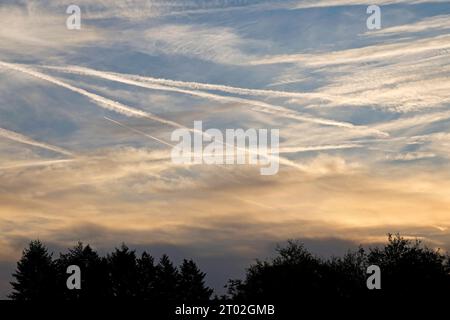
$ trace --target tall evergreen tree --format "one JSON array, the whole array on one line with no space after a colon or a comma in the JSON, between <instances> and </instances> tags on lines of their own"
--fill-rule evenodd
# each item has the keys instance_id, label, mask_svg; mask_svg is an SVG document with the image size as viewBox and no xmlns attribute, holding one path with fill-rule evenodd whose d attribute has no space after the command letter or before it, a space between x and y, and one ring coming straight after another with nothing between
<instances>
[{"instance_id":1,"label":"tall evergreen tree","mask_svg":"<svg viewBox=\"0 0 450 320\"><path fill-rule=\"evenodd\" d=\"M60 258L57 260L58 274L58 280L59 286L65 299L76 300L85 300L102 298L106 298L111 294L109 289L108 272L106 260L101 258L89 245L85 246L80 241L77 245L70 249L67 254L60 254ZM68 290L66 286L66 280L69 275L66 274L67 267L71 265L76 265L80 267L81 271L81 290Z\"/></svg>"},{"instance_id":2,"label":"tall evergreen tree","mask_svg":"<svg viewBox=\"0 0 450 320\"><path fill-rule=\"evenodd\" d=\"M170 260L167 255L163 255L161 258L156 270L155 288L155 292L158 300L166 302L174 302L179 299L178 288L179 278L179 274L177 269Z\"/></svg>"},{"instance_id":3,"label":"tall evergreen tree","mask_svg":"<svg viewBox=\"0 0 450 320\"><path fill-rule=\"evenodd\" d=\"M116 248L114 252L107 257L109 273L110 284L113 296L119 298L136 298L139 292L138 287L138 269L136 255L134 250L131 250L123 243L120 249Z\"/></svg>"},{"instance_id":4,"label":"tall evergreen tree","mask_svg":"<svg viewBox=\"0 0 450 320\"><path fill-rule=\"evenodd\" d=\"M56 270L55 265L52 259L52 254L48 252L48 250L39 240L30 242L29 246L23 252L21 260L17 264L17 269L13 276L17 281L11 282L13 291L9 298L16 300L52 300L58 298L56 283Z\"/></svg>"},{"instance_id":5,"label":"tall evergreen tree","mask_svg":"<svg viewBox=\"0 0 450 320\"><path fill-rule=\"evenodd\" d=\"M204 281L206 274L202 272L197 266L193 260L188 260L184 259L180 269L180 278L179 289L181 297L184 301L197 302L202 302L209 301L213 292L213 290L206 286Z\"/></svg>"},{"instance_id":6,"label":"tall evergreen tree","mask_svg":"<svg viewBox=\"0 0 450 320\"><path fill-rule=\"evenodd\" d=\"M143 252L141 256L137 261L138 272L139 286L139 293L138 295L140 299L148 300L152 300L156 297L155 290L156 267L154 264L154 258L147 253L148 252Z\"/></svg>"}]
</instances>

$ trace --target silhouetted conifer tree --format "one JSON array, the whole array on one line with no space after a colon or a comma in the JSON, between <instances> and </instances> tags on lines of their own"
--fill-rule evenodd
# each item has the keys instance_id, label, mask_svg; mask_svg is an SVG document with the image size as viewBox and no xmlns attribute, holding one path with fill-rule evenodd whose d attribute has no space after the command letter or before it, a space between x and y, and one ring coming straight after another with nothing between
<instances>
[{"instance_id":1,"label":"silhouetted conifer tree","mask_svg":"<svg viewBox=\"0 0 450 320\"><path fill-rule=\"evenodd\" d=\"M179 293L179 289L178 285L180 276L177 269L170 260L167 255L163 255L160 260L159 264L157 265L156 272L155 287L154 287L156 295L158 300L166 302L174 302L178 301L180 297Z\"/></svg>"},{"instance_id":2,"label":"silhouetted conifer tree","mask_svg":"<svg viewBox=\"0 0 450 320\"><path fill-rule=\"evenodd\" d=\"M184 301L198 302L199 301L209 301L213 292L213 290L206 286L204 281L206 274L202 272L197 266L194 261L185 259L182 264L180 270L180 279L179 288L181 296Z\"/></svg>"},{"instance_id":3,"label":"silhouetted conifer tree","mask_svg":"<svg viewBox=\"0 0 450 320\"><path fill-rule=\"evenodd\" d=\"M23 252L21 260L17 264L17 269L13 276L16 280L12 283L13 291L9 298L16 300L51 300L59 298L57 293L56 282L56 270L55 265L52 260L52 254L49 253L47 248L38 240L30 242L29 246Z\"/></svg>"},{"instance_id":4,"label":"silhouetted conifer tree","mask_svg":"<svg viewBox=\"0 0 450 320\"><path fill-rule=\"evenodd\" d=\"M135 251L130 250L124 243L119 250L117 247L114 252L107 257L109 272L109 279L112 293L114 297L121 298L136 298L139 292L138 287L138 270Z\"/></svg>"},{"instance_id":5,"label":"silhouetted conifer tree","mask_svg":"<svg viewBox=\"0 0 450 320\"><path fill-rule=\"evenodd\" d=\"M154 258L147 253L148 252L143 252L141 256L137 261L138 272L139 284L139 298L146 300L153 300L156 296L155 287L156 271L156 267L154 264Z\"/></svg>"},{"instance_id":6,"label":"silhouetted conifer tree","mask_svg":"<svg viewBox=\"0 0 450 320\"><path fill-rule=\"evenodd\" d=\"M89 245L85 246L80 242L77 245L70 249L67 254L60 254L60 258L56 261L58 268L58 283L64 297L69 300L89 300L105 298L111 295L110 285L108 277L108 268L107 261L99 256ZM80 266L81 272L81 290L68 290L66 284L67 277L70 276L66 272L68 266L75 265Z\"/></svg>"}]
</instances>

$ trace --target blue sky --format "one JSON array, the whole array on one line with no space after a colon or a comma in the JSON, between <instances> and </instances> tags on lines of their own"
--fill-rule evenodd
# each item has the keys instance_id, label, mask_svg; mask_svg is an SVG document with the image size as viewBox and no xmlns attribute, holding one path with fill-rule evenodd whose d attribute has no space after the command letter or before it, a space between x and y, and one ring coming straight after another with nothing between
<instances>
[{"instance_id":1,"label":"blue sky","mask_svg":"<svg viewBox=\"0 0 450 320\"><path fill-rule=\"evenodd\" d=\"M0 34L0 293L10 290L7 284L14 263L29 240L39 238L58 251L81 240L105 251L125 241L132 247L171 253L174 259L193 256L209 274L209 282L217 288L229 277L239 276L250 260L268 256L275 243L291 238L301 238L321 255L337 254L357 243L369 244L383 241L387 232L400 232L409 237L419 237L433 247L450 248L450 182L449 178L450 114L450 3L446 1L360 1L356 0L282 1L114 1L1 1L0 20L4 25ZM145 136L150 135L168 142L175 125L192 128L195 120L202 120L205 128L257 128L280 129L280 156L295 163L295 167L283 165L277 175L263 178L253 166L184 166L171 163L169 147ZM372 3L381 6L382 29L368 31L366 7ZM67 5L76 3L81 9L81 30L66 30Z\"/></svg>"}]
</instances>

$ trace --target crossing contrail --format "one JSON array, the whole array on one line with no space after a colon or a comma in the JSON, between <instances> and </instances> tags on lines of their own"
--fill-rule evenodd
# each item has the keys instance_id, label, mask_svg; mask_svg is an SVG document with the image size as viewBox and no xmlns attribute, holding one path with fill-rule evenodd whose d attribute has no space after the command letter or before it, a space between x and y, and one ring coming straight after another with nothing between
<instances>
[{"instance_id":1,"label":"crossing contrail","mask_svg":"<svg viewBox=\"0 0 450 320\"><path fill-rule=\"evenodd\" d=\"M13 70L21 72L42 80L49 82L77 93L87 97L98 105L106 109L131 117L146 118L175 127L184 128L181 124L168 120L162 118L145 111L133 108L118 102L77 87L45 74L17 64L7 63L0 61L0 65Z\"/></svg>"},{"instance_id":2,"label":"crossing contrail","mask_svg":"<svg viewBox=\"0 0 450 320\"><path fill-rule=\"evenodd\" d=\"M176 81L176 86L169 86L174 80L161 80L133 75L125 75L86 68L78 67L62 67L40 66L44 68L81 75L98 77L104 79L144 88L163 91L174 92L196 96L216 101L230 103L236 103L253 106L253 110L264 113L317 124L340 127L357 130L367 134L373 134L379 136L388 136L388 134L379 130L346 122L315 117L284 107L257 100L238 97L224 96L212 93L202 91L179 88L179 86L198 87L209 90L217 90L224 91L230 93L243 93L250 94L254 89L248 89L207 84L189 83L188 84L182 82ZM268 94L269 90L256 90L256 95ZM279 96L288 94L285 92L277 92Z\"/></svg>"},{"instance_id":3,"label":"crossing contrail","mask_svg":"<svg viewBox=\"0 0 450 320\"><path fill-rule=\"evenodd\" d=\"M189 128L176 122L162 118L145 111L137 109L77 87L43 73L34 70L26 66L10 63L0 61L0 66L12 69L54 84L87 97L98 105L109 110L131 117L145 118L174 127L185 129L198 134L208 137L206 133L195 129ZM272 109L270 113L277 111L287 111L291 113L294 111L281 107L275 106L259 101L255 101L251 100L251 103L246 99L221 96L199 91L187 90L156 85L159 89L161 86L164 90L177 91L215 99L245 103L250 104L256 104L260 108ZM132 85L146 87L155 85L143 83L136 81L127 79L117 76L93 70L92 72L84 75L93 75L110 80ZM297 115L299 119L303 120L307 119L311 121L330 125L334 125L357 129L359 127L352 124L343 122L336 122L332 120L327 120L304 118L303 116ZM299 169L303 167L288 159L277 156L280 163ZM273 158L271 154L262 155L252 150L245 150L251 154L255 154L269 158ZM165 144L168 144L152 136L149 137ZM118 123L116 120L108 119L110 121ZM131 130L138 132L137 128Z\"/></svg>"},{"instance_id":4,"label":"crossing contrail","mask_svg":"<svg viewBox=\"0 0 450 320\"><path fill-rule=\"evenodd\" d=\"M112 72L101 71L83 67L75 66L62 67L54 66L40 66L40 67L52 70L83 75L106 75L126 78L127 79L141 82L157 84L173 87L185 88L197 90L207 90L218 91L240 95L257 96L279 98L277 97L294 98L318 99L333 100L335 97L331 95L325 95L321 93L307 93L284 91L274 90L256 89L244 88L232 86L196 82L175 80L136 75L132 74L124 74Z\"/></svg>"}]
</instances>

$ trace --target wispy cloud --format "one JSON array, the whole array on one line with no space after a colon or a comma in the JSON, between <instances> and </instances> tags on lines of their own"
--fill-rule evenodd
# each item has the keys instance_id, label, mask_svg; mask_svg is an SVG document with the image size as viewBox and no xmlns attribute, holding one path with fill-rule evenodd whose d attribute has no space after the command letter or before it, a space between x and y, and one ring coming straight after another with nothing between
<instances>
[{"instance_id":1,"label":"wispy cloud","mask_svg":"<svg viewBox=\"0 0 450 320\"><path fill-rule=\"evenodd\" d=\"M387 154L386 159L390 160L403 161L410 161L422 159L432 158L436 157L436 154L427 152L410 152L408 153L403 153L392 155L388 155Z\"/></svg>"},{"instance_id":2,"label":"wispy cloud","mask_svg":"<svg viewBox=\"0 0 450 320\"><path fill-rule=\"evenodd\" d=\"M24 57L45 57L50 52L58 52L71 49L94 42L98 42L102 41L102 32L98 29L85 23L83 32L74 33L67 29L65 24L66 16L57 12L51 13L44 8L31 10L20 6L4 5L0 9L0 20L6 27L0 29L0 40L2 43L1 57L9 56L11 58Z\"/></svg>"},{"instance_id":3,"label":"wispy cloud","mask_svg":"<svg viewBox=\"0 0 450 320\"><path fill-rule=\"evenodd\" d=\"M145 39L135 45L141 47L143 51L155 54L178 55L209 61L222 64L243 65L250 57L244 52L254 48L263 47L265 42L261 40L256 40L251 38L247 39L235 32L232 28L226 27L220 27L188 25L171 25L173 24L155 27L145 31L144 35ZM212 47L211 43L216 43Z\"/></svg>"},{"instance_id":4,"label":"wispy cloud","mask_svg":"<svg viewBox=\"0 0 450 320\"><path fill-rule=\"evenodd\" d=\"M421 32L440 31L444 31L450 29L450 15L439 15L437 16L429 17L414 23L402 25L383 28L379 30L375 30L365 33L365 35L370 36L376 36L397 35L404 36L409 33Z\"/></svg>"},{"instance_id":5,"label":"wispy cloud","mask_svg":"<svg viewBox=\"0 0 450 320\"><path fill-rule=\"evenodd\" d=\"M204 14L219 11L217 12L232 10L241 10L247 7L256 8L260 6L267 7L267 5L278 7L277 1L271 0L218 0L214 1L206 0L134 0L130 2L119 0L98 0L94 3L88 0L78 0L76 3L86 9L88 19L104 19L117 18L135 21L139 21L144 19L153 18L169 15ZM64 0L39 0L27 5L29 10L37 10L43 8L50 8L55 11L59 10L67 6L71 2Z\"/></svg>"},{"instance_id":6,"label":"wispy cloud","mask_svg":"<svg viewBox=\"0 0 450 320\"><path fill-rule=\"evenodd\" d=\"M367 2L363 0L301 0L296 2L290 7L293 9L319 8L329 7L344 6L348 6L363 5L367 6ZM444 2L447 0L377 0L376 4L379 5L402 4L410 4L431 3L435 3Z\"/></svg>"},{"instance_id":7,"label":"wispy cloud","mask_svg":"<svg viewBox=\"0 0 450 320\"><path fill-rule=\"evenodd\" d=\"M340 51L312 54L299 54L272 56L250 62L251 65L279 64L282 63L300 63L303 65L314 67L327 66L360 62L367 62L407 55L418 54L429 51L450 48L450 36L446 35L439 35L439 36L407 42L373 45L360 48L354 48Z\"/></svg>"},{"instance_id":8,"label":"wispy cloud","mask_svg":"<svg viewBox=\"0 0 450 320\"><path fill-rule=\"evenodd\" d=\"M294 63L292 67L285 76L290 77L305 70L315 70L327 77L327 84L317 89L314 93L335 97L331 100L323 100L318 103L313 101L309 103L308 108L314 108L337 107L341 108L374 106L386 111L407 113L417 111L429 110L435 112L443 108L450 102L450 98L446 89L449 85L450 37L446 35L439 35L426 38L400 40L396 43L380 44L325 53L292 55L281 57L271 57L264 61L268 63ZM299 103L303 100L292 98L291 103Z\"/></svg>"}]
</instances>

